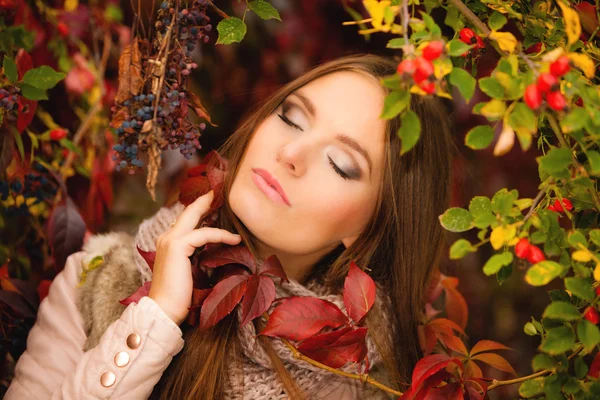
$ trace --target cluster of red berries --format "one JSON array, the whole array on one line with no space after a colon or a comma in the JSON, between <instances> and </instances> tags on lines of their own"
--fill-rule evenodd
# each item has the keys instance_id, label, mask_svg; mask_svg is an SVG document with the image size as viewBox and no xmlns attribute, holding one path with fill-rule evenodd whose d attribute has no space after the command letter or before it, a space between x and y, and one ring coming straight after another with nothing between
<instances>
[{"instance_id":1,"label":"cluster of red berries","mask_svg":"<svg viewBox=\"0 0 600 400\"><path fill-rule=\"evenodd\" d=\"M463 28L459 33L459 39L464 43L470 45L475 45L473 49L477 50L478 49L482 49L486 46L480 36L475 33L472 29L468 28ZM466 58L468 52L466 52L461 55Z\"/></svg>"},{"instance_id":2,"label":"cluster of red berries","mask_svg":"<svg viewBox=\"0 0 600 400\"><path fill-rule=\"evenodd\" d=\"M440 57L444 50L444 43L441 41L432 41L423 48L421 56L413 58L408 58L399 63L397 69L397 73L405 80L412 80L420 88L427 93L430 94L434 93L435 89L435 79L433 61Z\"/></svg>"},{"instance_id":3,"label":"cluster of red berries","mask_svg":"<svg viewBox=\"0 0 600 400\"><path fill-rule=\"evenodd\" d=\"M545 256L543 252L540 248L533 244L531 244L527 238L521 238L515 247L515 255L522 259L527 259L530 263L535 264L545 260Z\"/></svg>"},{"instance_id":4,"label":"cluster of red berries","mask_svg":"<svg viewBox=\"0 0 600 400\"><path fill-rule=\"evenodd\" d=\"M542 104L544 97L549 107L556 111L562 111L567 107L567 103L565 97L560 91L560 86L559 79L571 69L570 59L566 56L562 56L550 64L550 72L540 74L536 83L527 86L524 96L524 100L528 107L536 111Z\"/></svg>"},{"instance_id":5,"label":"cluster of red berries","mask_svg":"<svg viewBox=\"0 0 600 400\"><path fill-rule=\"evenodd\" d=\"M566 210L570 212L573 208L573 204L572 203L569 199L563 198L562 203L558 200L560 199L555 199L554 203L547 208L547 209L558 213L562 213Z\"/></svg>"}]
</instances>

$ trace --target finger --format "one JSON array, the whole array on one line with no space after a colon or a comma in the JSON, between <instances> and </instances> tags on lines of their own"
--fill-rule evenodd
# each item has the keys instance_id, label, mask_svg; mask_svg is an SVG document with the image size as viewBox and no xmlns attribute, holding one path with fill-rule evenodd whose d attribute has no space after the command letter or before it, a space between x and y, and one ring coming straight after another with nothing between
<instances>
[{"instance_id":1,"label":"finger","mask_svg":"<svg viewBox=\"0 0 600 400\"><path fill-rule=\"evenodd\" d=\"M239 244L241 240L241 236L223 229L204 227L206 228L196 229L179 238L182 242L194 248L203 246L207 243L224 243L234 245Z\"/></svg>"},{"instance_id":2,"label":"finger","mask_svg":"<svg viewBox=\"0 0 600 400\"><path fill-rule=\"evenodd\" d=\"M199 197L193 202L186 207L177 219L177 221L171 229L172 232L181 234L193 230L197 225L201 218L209 209L214 196L214 190L211 190L204 195Z\"/></svg>"}]
</instances>

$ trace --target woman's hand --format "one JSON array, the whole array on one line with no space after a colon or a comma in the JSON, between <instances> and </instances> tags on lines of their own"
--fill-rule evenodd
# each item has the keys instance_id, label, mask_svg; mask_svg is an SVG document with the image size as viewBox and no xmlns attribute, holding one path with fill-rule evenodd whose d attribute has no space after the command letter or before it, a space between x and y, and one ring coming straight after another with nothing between
<instances>
[{"instance_id":1,"label":"woman's hand","mask_svg":"<svg viewBox=\"0 0 600 400\"><path fill-rule=\"evenodd\" d=\"M158 237L156 244L156 256L154 265L152 282L148 297L152 298L171 319L179 325L187 316L191 302L193 290L193 282L190 257L194 252L196 247L200 247L208 243L225 243L231 245L237 245L242 240L240 236L222 229L206 227L195 229L201 219L208 210L214 196L213 189L186 207L172 227Z\"/></svg>"}]
</instances>

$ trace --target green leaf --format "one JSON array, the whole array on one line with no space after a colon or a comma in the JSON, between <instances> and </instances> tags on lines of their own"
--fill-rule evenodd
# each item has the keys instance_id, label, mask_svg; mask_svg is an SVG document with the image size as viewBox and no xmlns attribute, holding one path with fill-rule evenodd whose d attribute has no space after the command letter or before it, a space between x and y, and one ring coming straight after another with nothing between
<instances>
[{"instance_id":1,"label":"green leaf","mask_svg":"<svg viewBox=\"0 0 600 400\"><path fill-rule=\"evenodd\" d=\"M526 274L525 279L530 285L535 286L541 286L545 285L561 274L564 268L559 264L555 262L547 260L544 260L534 265L527 270Z\"/></svg>"},{"instance_id":2,"label":"green leaf","mask_svg":"<svg viewBox=\"0 0 600 400\"><path fill-rule=\"evenodd\" d=\"M422 10L421 15L429 32L431 32L432 36L436 37L441 35L441 31L440 27L436 24L433 18L425 12L423 11Z\"/></svg>"},{"instance_id":3,"label":"green leaf","mask_svg":"<svg viewBox=\"0 0 600 400\"><path fill-rule=\"evenodd\" d=\"M575 361L574 362L574 366L575 374L578 379L584 379L587 374L589 370L589 369L583 357L576 357Z\"/></svg>"},{"instance_id":4,"label":"green leaf","mask_svg":"<svg viewBox=\"0 0 600 400\"><path fill-rule=\"evenodd\" d=\"M552 175L553 171L554 172L560 171L566 168L571 164L572 160L571 150L564 148L552 148L545 156L536 157L540 164L540 168L545 171Z\"/></svg>"},{"instance_id":5,"label":"green leaf","mask_svg":"<svg viewBox=\"0 0 600 400\"><path fill-rule=\"evenodd\" d=\"M598 246L600 246L600 229L593 229L589 231L590 240L595 244Z\"/></svg>"},{"instance_id":6,"label":"green leaf","mask_svg":"<svg viewBox=\"0 0 600 400\"><path fill-rule=\"evenodd\" d=\"M561 131L564 133L568 133L579 130L583 129L588 122L589 116L585 109L582 107L574 107L565 117L560 120Z\"/></svg>"},{"instance_id":7,"label":"green leaf","mask_svg":"<svg viewBox=\"0 0 600 400\"><path fill-rule=\"evenodd\" d=\"M522 102L518 102L514 107L510 113L508 120L510 126L518 133L524 134L531 133L535 133L537 130L537 118L533 111Z\"/></svg>"},{"instance_id":8,"label":"green leaf","mask_svg":"<svg viewBox=\"0 0 600 400\"><path fill-rule=\"evenodd\" d=\"M401 150L400 155L404 154L414 147L417 143L419 139L421 131L421 123L418 116L415 112L411 110L407 110L401 117L401 125L397 132L398 137L401 139Z\"/></svg>"},{"instance_id":9,"label":"green leaf","mask_svg":"<svg viewBox=\"0 0 600 400\"><path fill-rule=\"evenodd\" d=\"M409 106L411 97L409 91L404 90L402 91L395 91L391 92L385 97L384 102L384 107L381 115L380 116L381 119L390 119L395 117L399 114Z\"/></svg>"},{"instance_id":10,"label":"green leaf","mask_svg":"<svg viewBox=\"0 0 600 400\"><path fill-rule=\"evenodd\" d=\"M442 226L447 230L454 232L463 232L468 230L472 228L473 217L470 212L462 208L456 207L448 209L444 214L442 214L439 218Z\"/></svg>"},{"instance_id":11,"label":"green leaf","mask_svg":"<svg viewBox=\"0 0 600 400\"><path fill-rule=\"evenodd\" d=\"M474 45L470 45L466 44L460 40L458 39L454 39L447 43L447 54L450 56L460 56L464 53L470 50Z\"/></svg>"},{"instance_id":12,"label":"green leaf","mask_svg":"<svg viewBox=\"0 0 600 400\"><path fill-rule=\"evenodd\" d=\"M21 159L24 159L24 147L22 138L19 131L13 126L10 126L10 130L13 136L19 152Z\"/></svg>"},{"instance_id":13,"label":"green leaf","mask_svg":"<svg viewBox=\"0 0 600 400\"><path fill-rule=\"evenodd\" d=\"M525 333L530 336L534 336L538 334L538 333L535 327L531 322L527 322L524 326L524 333Z\"/></svg>"},{"instance_id":14,"label":"green leaf","mask_svg":"<svg viewBox=\"0 0 600 400\"><path fill-rule=\"evenodd\" d=\"M271 4L266 1L262 0L255 0L248 3L249 9L257 14L262 20L275 19L282 21L279 13Z\"/></svg>"},{"instance_id":15,"label":"green leaf","mask_svg":"<svg viewBox=\"0 0 600 400\"><path fill-rule=\"evenodd\" d=\"M594 291L589 280L577 277L570 277L565 279L565 285L566 289L570 291L574 295L583 300L590 301L594 300Z\"/></svg>"},{"instance_id":16,"label":"green leaf","mask_svg":"<svg viewBox=\"0 0 600 400\"><path fill-rule=\"evenodd\" d=\"M230 44L235 42L239 42L243 39L246 34L247 30L246 24L240 19L236 17L232 17L225 19L221 20L217 25L218 37L216 44Z\"/></svg>"},{"instance_id":17,"label":"green leaf","mask_svg":"<svg viewBox=\"0 0 600 400\"><path fill-rule=\"evenodd\" d=\"M497 11L494 11L492 15L489 17L488 21L488 25L492 31L501 29L507 22L507 18L504 15Z\"/></svg>"},{"instance_id":18,"label":"green leaf","mask_svg":"<svg viewBox=\"0 0 600 400\"><path fill-rule=\"evenodd\" d=\"M596 347L596 346L600 341L600 329L595 325L589 321L584 319L578 323L577 328L577 334L579 339L587 350L590 350Z\"/></svg>"},{"instance_id":19,"label":"green leaf","mask_svg":"<svg viewBox=\"0 0 600 400\"><path fill-rule=\"evenodd\" d=\"M519 386L519 395L524 398L531 398L538 395L543 393L544 389L544 378L537 378L531 379L524 382Z\"/></svg>"},{"instance_id":20,"label":"green leaf","mask_svg":"<svg viewBox=\"0 0 600 400\"><path fill-rule=\"evenodd\" d=\"M488 125L478 125L473 128L466 134L465 139L465 145L470 148L476 150L484 149L490 145L494 138L494 131L492 127Z\"/></svg>"},{"instance_id":21,"label":"green leaf","mask_svg":"<svg viewBox=\"0 0 600 400\"><path fill-rule=\"evenodd\" d=\"M535 372L546 369L551 369L556 365L556 361L552 357L547 354L543 353L539 353L533 358L532 363L532 370Z\"/></svg>"},{"instance_id":22,"label":"green leaf","mask_svg":"<svg viewBox=\"0 0 600 400\"><path fill-rule=\"evenodd\" d=\"M497 219L496 215L490 212L483 212L485 213L480 213L475 215L475 218L473 223L475 227L481 229L489 227L492 223L494 223Z\"/></svg>"},{"instance_id":23,"label":"green leaf","mask_svg":"<svg viewBox=\"0 0 600 400\"><path fill-rule=\"evenodd\" d=\"M591 171L592 176L593 175L600 175L600 153L594 150L591 150L587 152L587 156Z\"/></svg>"},{"instance_id":24,"label":"green leaf","mask_svg":"<svg viewBox=\"0 0 600 400\"><path fill-rule=\"evenodd\" d=\"M401 49L405 44L406 46L406 40L405 42L404 38L394 38L390 40L389 40L386 46L388 48L397 49Z\"/></svg>"},{"instance_id":25,"label":"green leaf","mask_svg":"<svg viewBox=\"0 0 600 400\"><path fill-rule=\"evenodd\" d=\"M476 79L469 73L465 70L458 67L454 67L451 72L449 78L450 83L456 87L460 92L467 102L471 99L475 91Z\"/></svg>"},{"instance_id":26,"label":"green leaf","mask_svg":"<svg viewBox=\"0 0 600 400\"><path fill-rule=\"evenodd\" d=\"M571 349L575 342L575 335L571 327L565 326L555 327L557 328L548 329L546 337L539 349L551 355L557 355L562 354Z\"/></svg>"},{"instance_id":27,"label":"green leaf","mask_svg":"<svg viewBox=\"0 0 600 400\"><path fill-rule=\"evenodd\" d=\"M499 81L492 77L485 77L480 79L479 80L479 86L482 91L486 94L492 98L502 98L504 95L504 88Z\"/></svg>"},{"instance_id":28,"label":"green leaf","mask_svg":"<svg viewBox=\"0 0 600 400\"><path fill-rule=\"evenodd\" d=\"M562 301L555 301L548 305L543 313L543 317L545 317L559 320L570 321L581 319L581 315L578 311L576 307L570 303Z\"/></svg>"},{"instance_id":29,"label":"green leaf","mask_svg":"<svg viewBox=\"0 0 600 400\"><path fill-rule=\"evenodd\" d=\"M504 266L511 264L513 260L513 256L512 252L504 252L500 254L494 254L485 264L483 268L484 274L488 276L492 275L496 273Z\"/></svg>"},{"instance_id":30,"label":"green leaf","mask_svg":"<svg viewBox=\"0 0 600 400\"><path fill-rule=\"evenodd\" d=\"M3 66L4 72L7 77L11 83L13 83L17 82L18 78L18 71L17 66L13 59L5 55L4 59L3 60Z\"/></svg>"},{"instance_id":31,"label":"green leaf","mask_svg":"<svg viewBox=\"0 0 600 400\"><path fill-rule=\"evenodd\" d=\"M39 89L51 89L66 76L64 73L56 71L49 66L43 65L43 66L33 69L28 70L23 77L23 82Z\"/></svg>"},{"instance_id":32,"label":"green leaf","mask_svg":"<svg viewBox=\"0 0 600 400\"><path fill-rule=\"evenodd\" d=\"M503 117L506 110L506 103L502 100L497 99L493 99L486 103L480 110L480 114L489 119L487 120L494 121L498 120Z\"/></svg>"},{"instance_id":33,"label":"green leaf","mask_svg":"<svg viewBox=\"0 0 600 400\"><path fill-rule=\"evenodd\" d=\"M477 248L472 245L468 240L464 239L458 239L450 248L450 259L461 259L469 253L476 252Z\"/></svg>"},{"instance_id":34,"label":"green leaf","mask_svg":"<svg viewBox=\"0 0 600 400\"><path fill-rule=\"evenodd\" d=\"M518 198L518 191L514 190L509 191L505 188L502 188L493 195L491 202L491 207L492 211L501 215L501 216L505 216L509 213L513 206L514 201Z\"/></svg>"},{"instance_id":35,"label":"green leaf","mask_svg":"<svg viewBox=\"0 0 600 400\"><path fill-rule=\"evenodd\" d=\"M580 250L580 248L577 244L581 244L585 247L589 246L588 245L587 240L584 234L579 230L573 230L575 231L570 231L568 234L568 243L575 249Z\"/></svg>"},{"instance_id":36,"label":"green leaf","mask_svg":"<svg viewBox=\"0 0 600 400\"><path fill-rule=\"evenodd\" d=\"M487 212L491 212L492 208L491 207L491 201L488 197L484 196L476 196L471 199L469 206L469 211L474 215Z\"/></svg>"},{"instance_id":37,"label":"green leaf","mask_svg":"<svg viewBox=\"0 0 600 400\"><path fill-rule=\"evenodd\" d=\"M123 12L120 7L114 4L108 4L105 9L104 16L107 21L107 22L116 23L120 23L123 19Z\"/></svg>"},{"instance_id":38,"label":"green leaf","mask_svg":"<svg viewBox=\"0 0 600 400\"><path fill-rule=\"evenodd\" d=\"M47 90L45 89L40 89L27 84L24 84L20 85L21 90L21 94L26 98L32 100L48 100L47 94Z\"/></svg>"}]
</instances>

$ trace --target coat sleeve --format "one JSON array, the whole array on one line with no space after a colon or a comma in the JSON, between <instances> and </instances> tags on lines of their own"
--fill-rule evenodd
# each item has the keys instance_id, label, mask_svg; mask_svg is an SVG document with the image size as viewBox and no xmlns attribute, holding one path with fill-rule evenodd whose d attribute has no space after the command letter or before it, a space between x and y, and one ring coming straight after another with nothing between
<instances>
[{"instance_id":1,"label":"coat sleeve","mask_svg":"<svg viewBox=\"0 0 600 400\"><path fill-rule=\"evenodd\" d=\"M81 262L86 252L78 252L68 257L64 270L57 275L50 287L48 295L40 304L36 321L28 336L26 350L19 359L15 367L14 377L5 396L5 400L33 400L142 399L147 399L172 359L182 348L184 343L181 330L151 298L145 296L137 303L130 303L120 317L108 327L97 346L85 352L82 349L86 340L82 317L76 305L76 287L82 267Z\"/></svg>"}]
</instances>

